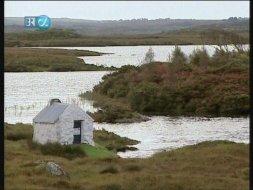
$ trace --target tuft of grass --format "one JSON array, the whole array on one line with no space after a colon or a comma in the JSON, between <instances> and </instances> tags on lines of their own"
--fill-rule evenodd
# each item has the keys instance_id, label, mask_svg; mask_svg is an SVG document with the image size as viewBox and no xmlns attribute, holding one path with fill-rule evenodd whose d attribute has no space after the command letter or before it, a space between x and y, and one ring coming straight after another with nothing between
<instances>
[{"instance_id":1,"label":"tuft of grass","mask_svg":"<svg viewBox=\"0 0 253 190\"><path fill-rule=\"evenodd\" d=\"M111 173L111 174L115 174L119 173L119 170L114 166L110 166L106 168L99 172L102 174Z\"/></svg>"},{"instance_id":2,"label":"tuft of grass","mask_svg":"<svg viewBox=\"0 0 253 190\"><path fill-rule=\"evenodd\" d=\"M100 187L102 190L122 190L122 189L121 185L117 184L110 184Z\"/></svg>"},{"instance_id":3,"label":"tuft of grass","mask_svg":"<svg viewBox=\"0 0 253 190\"><path fill-rule=\"evenodd\" d=\"M125 169L126 171L133 172L137 172L142 170L143 169L140 165L134 164L130 164L126 166Z\"/></svg>"},{"instance_id":4,"label":"tuft of grass","mask_svg":"<svg viewBox=\"0 0 253 190\"><path fill-rule=\"evenodd\" d=\"M67 189L71 188L70 182L65 180L61 180L63 179L56 181L54 185L56 188Z\"/></svg>"}]
</instances>

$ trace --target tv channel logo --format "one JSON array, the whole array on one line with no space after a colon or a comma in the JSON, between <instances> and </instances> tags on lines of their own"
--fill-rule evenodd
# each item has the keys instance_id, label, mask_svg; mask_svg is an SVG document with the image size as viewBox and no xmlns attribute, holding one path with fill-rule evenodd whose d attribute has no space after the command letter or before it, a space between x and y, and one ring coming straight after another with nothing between
<instances>
[{"instance_id":1,"label":"tv channel logo","mask_svg":"<svg viewBox=\"0 0 253 190\"><path fill-rule=\"evenodd\" d=\"M27 28L37 28L43 30L47 30L51 25L51 20L48 16L44 15L40 15L42 16L28 16L24 17L24 27Z\"/></svg>"}]
</instances>

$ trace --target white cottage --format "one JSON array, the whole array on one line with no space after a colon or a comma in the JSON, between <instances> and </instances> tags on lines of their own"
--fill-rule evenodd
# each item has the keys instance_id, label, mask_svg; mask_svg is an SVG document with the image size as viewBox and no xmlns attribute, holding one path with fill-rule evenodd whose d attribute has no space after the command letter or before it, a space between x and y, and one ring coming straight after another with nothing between
<instances>
[{"instance_id":1,"label":"white cottage","mask_svg":"<svg viewBox=\"0 0 253 190\"><path fill-rule=\"evenodd\" d=\"M38 113L33 120L33 140L41 144L45 144L48 142L58 142L61 144L75 144L86 143L94 146L93 135L94 128L93 127L93 119L83 110L75 104L67 104L63 103L58 99L52 99L45 108Z\"/></svg>"}]
</instances>

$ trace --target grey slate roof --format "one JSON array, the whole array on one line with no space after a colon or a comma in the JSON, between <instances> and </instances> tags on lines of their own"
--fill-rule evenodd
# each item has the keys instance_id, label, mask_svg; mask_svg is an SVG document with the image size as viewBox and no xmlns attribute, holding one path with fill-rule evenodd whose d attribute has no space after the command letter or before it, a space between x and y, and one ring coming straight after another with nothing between
<instances>
[{"instance_id":1,"label":"grey slate roof","mask_svg":"<svg viewBox=\"0 0 253 190\"><path fill-rule=\"evenodd\" d=\"M69 104L58 103L54 103L51 105L46 107L37 114L33 120L33 122L38 123L55 123L59 118L59 117L69 105Z\"/></svg>"}]
</instances>

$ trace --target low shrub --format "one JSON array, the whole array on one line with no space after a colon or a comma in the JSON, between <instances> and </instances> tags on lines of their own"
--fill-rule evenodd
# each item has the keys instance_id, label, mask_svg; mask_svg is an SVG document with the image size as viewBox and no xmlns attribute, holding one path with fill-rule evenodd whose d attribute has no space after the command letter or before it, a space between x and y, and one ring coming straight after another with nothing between
<instances>
[{"instance_id":1,"label":"low shrub","mask_svg":"<svg viewBox=\"0 0 253 190\"><path fill-rule=\"evenodd\" d=\"M15 125L5 123L4 125L5 127L5 133L4 135L5 139L15 141L26 139L28 139L26 140L32 139L33 132L31 131L33 130L31 125L21 124L19 123Z\"/></svg>"},{"instance_id":2,"label":"low shrub","mask_svg":"<svg viewBox=\"0 0 253 190\"><path fill-rule=\"evenodd\" d=\"M17 133L13 132L10 133L9 132L6 136L6 139L9 140L16 141L24 139L29 139L30 137L30 135L28 133L24 132Z\"/></svg>"},{"instance_id":3,"label":"low shrub","mask_svg":"<svg viewBox=\"0 0 253 190\"><path fill-rule=\"evenodd\" d=\"M51 155L63 157L69 158L71 159L75 157L82 157L86 156L86 155L83 149L78 145L62 145L58 143L48 143L46 144L41 146L41 150L42 154L47 155Z\"/></svg>"},{"instance_id":4,"label":"low shrub","mask_svg":"<svg viewBox=\"0 0 253 190\"><path fill-rule=\"evenodd\" d=\"M31 149L38 149L40 150L42 154L47 155L57 156L66 158L71 159L75 158L76 157L85 157L86 155L85 151L82 149L81 145L62 145L59 143L48 143L44 145L42 145L32 141L28 141L28 147Z\"/></svg>"}]
</instances>

